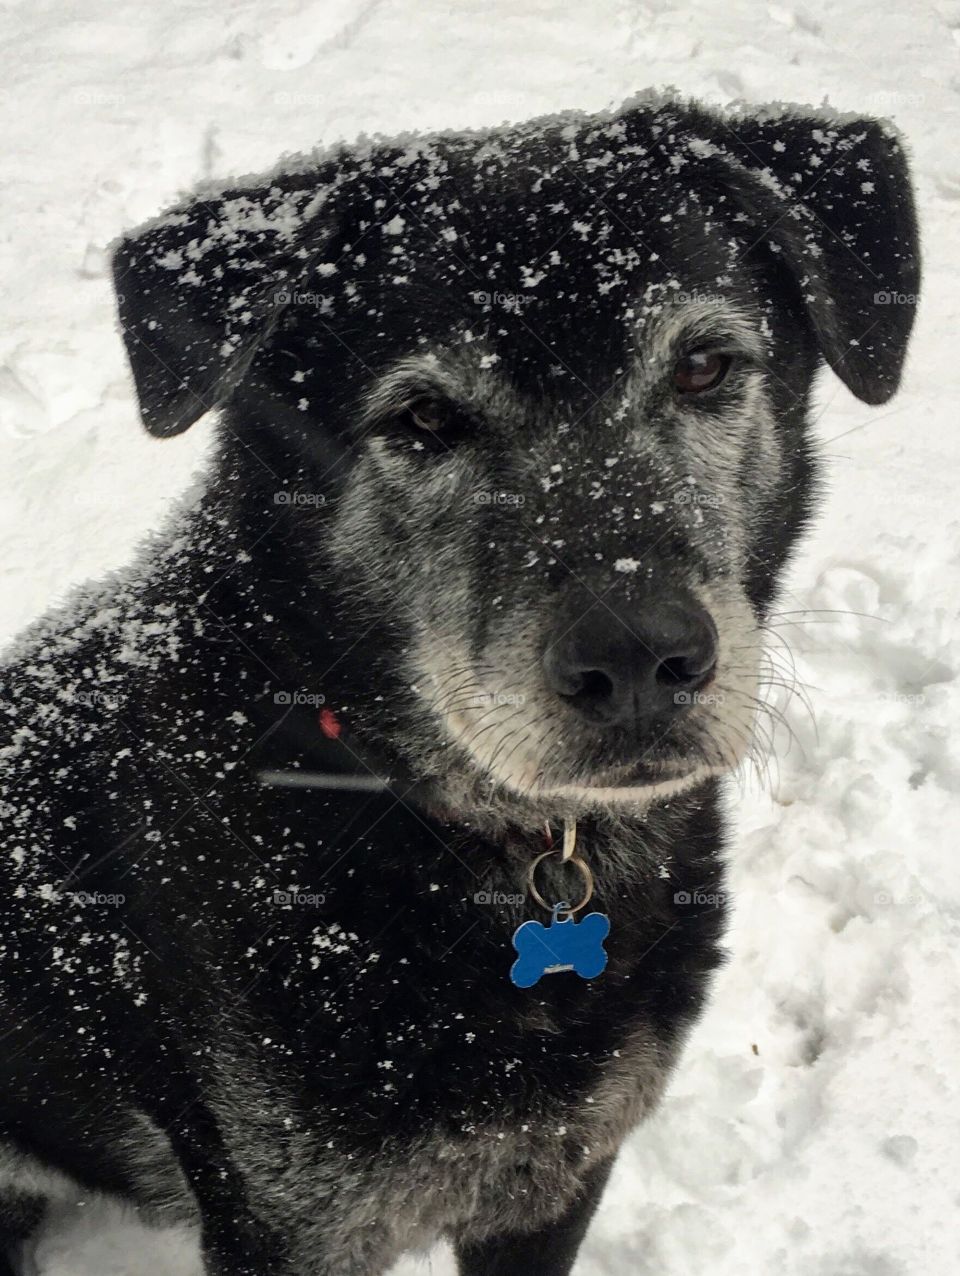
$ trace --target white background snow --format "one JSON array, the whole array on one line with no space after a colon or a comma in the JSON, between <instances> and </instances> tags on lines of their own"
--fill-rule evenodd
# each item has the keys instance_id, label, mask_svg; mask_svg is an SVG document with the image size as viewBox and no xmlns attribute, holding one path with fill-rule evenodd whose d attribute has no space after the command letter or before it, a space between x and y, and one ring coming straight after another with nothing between
<instances>
[{"instance_id":1,"label":"white background snow","mask_svg":"<svg viewBox=\"0 0 960 1276\"><path fill-rule=\"evenodd\" d=\"M0 636L9 635L80 580L123 562L187 482L209 440L209 421L174 442L150 441L139 427L113 311L105 247L120 231L154 214L199 179L260 170L287 152L367 131L478 125L571 107L603 108L644 87L672 85L710 101L789 99L891 116L906 133L914 161L926 267L923 301L902 392L886 409L868 409L824 373L816 422L830 481L824 511L792 573L782 628L813 711L784 701L796 743L778 737L779 763L766 790L752 777L732 792L739 830L732 855L733 955L660 1113L627 1145L579 1262L581 1276L931 1276L960 1270L960 876L958 870L960 559L957 296L960 193L960 3L905 1L693 4L691 0L456 0L7 0L0 8L3 206L0 218ZM196 1276L198 1263L188 1239L144 1237L87 1209L51 1220L32 1255L44 1276ZM452 1259L442 1251L403 1263L394 1276L451 1276Z\"/></svg>"}]
</instances>

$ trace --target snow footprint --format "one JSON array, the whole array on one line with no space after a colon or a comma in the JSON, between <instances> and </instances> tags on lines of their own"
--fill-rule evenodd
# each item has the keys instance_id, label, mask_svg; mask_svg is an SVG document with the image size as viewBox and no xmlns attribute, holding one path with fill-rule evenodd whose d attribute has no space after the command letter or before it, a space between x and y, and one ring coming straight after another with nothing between
<instances>
[{"instance_id":1,"label":"snow footprint","mask_svg":"<svg viewBox=\"0 0 960 1276\"><path fill-rule=\"evenodd\" d=\"M873 564L868 568L853 564L837 565L823 572L810 595L811 611L799 616L804 643L836 650L841 664L847 659L873 673L873 679L881 684L883 699L922 705L925 688L954 680L956 673L944 658L946 647L932 650L914 622L907 624L912 613L915 617L921 600L911 598L912 582L881 574Z\"/></svg>"},{"instance_id":2,"label":"snow footprint","mask_svg":"<svg viewBox=\"0 0 960 1276\"><path fill-rule=\"evenodd\" d=\"M261 39L261 55L264 66L272 70L291 70L307 65L323 48L346 47L352 43L380 5L380 0L314 0L314 2L280 20Z\"/></svg>"}]
</instances>

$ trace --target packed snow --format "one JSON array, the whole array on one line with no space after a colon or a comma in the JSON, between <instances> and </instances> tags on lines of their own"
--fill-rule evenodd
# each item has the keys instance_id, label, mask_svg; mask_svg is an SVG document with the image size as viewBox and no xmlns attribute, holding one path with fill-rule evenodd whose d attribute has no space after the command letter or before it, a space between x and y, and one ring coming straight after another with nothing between
<instances>
[{"instance_id":1,"label":"packed snow","mask_svg":"<svg viewBox=\"0 0 960 1276\"><path fill-rule=\"evenodd\" d=\"M815 417L828 480L822 511L784 591L773 654L787 686L779 703L787 721L766 774L731 783L732 954L660 1112L626 1146L579 1260L581 1276L744 1276L924 1276L956 1270L960 1108L960 875L954 835L960 775L958 663L960 524L952 494L960 471L955 399L960 187L960 9L955 2L735 3L709 8L681 0L596 0L582 7L541 0L238 0L159 4L136 0L8 3L0 20L5 187L0 385L2 467L0 635L9 637L77 582L122 564L187 484L210 443L209 420L172 442L151 441L140 427L113 309L106 246L198 183L271 168L280 155L367 133L484 125L569 108L602 109L644 88L673 85L708 102L792 100L891 117L904 132L913 159L925 260L924 294L901 394L880 411L857 402L825 371ZM64 1206L51 1214L24 1261L39 1276L197 1276L201 1268L192 1236L148 1236L115 1207ZM452 1257L442 1250L401 1263L392 1276L452 1276Z\"/></svg>"}]
</instances>

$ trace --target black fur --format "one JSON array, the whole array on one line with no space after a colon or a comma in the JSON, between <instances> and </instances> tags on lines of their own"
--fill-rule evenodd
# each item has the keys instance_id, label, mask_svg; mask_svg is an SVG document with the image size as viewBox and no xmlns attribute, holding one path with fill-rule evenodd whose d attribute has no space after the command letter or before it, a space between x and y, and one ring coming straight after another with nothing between
<instances>
[{"instance_id":1,"label":"black fur","mask_svg":"<svg viewBox=\"0 0 960 1276\"><path fill-rule=\"evenodd\" d=\"M802 427L811 379L822 357L862 400L882 403L897 387L913 307L874 301L877 291L917 292L916 226L900 145L872 121L829 123L791 115L726 119L677 103L629 108L613 120L540 121L488 138L467 134L338 154L231 191L205 194L119 246L115 262L120 311L145 423L157 435L177 434L211 406L227 406L205 488L128 572L85 591L25 634L6 669L3 708L9 729L3 802L0 1123L7 1144L68 1175L86 1192L116 1193L155 1219L200 1217L208 1269L227 1276L301 1271L297 1235L334 1207L334 1187L433 1141L453 1148L570 1114L561 1192L545 1197L538 1163L502 1164L478 1190L478 1221L448 1226L466 1276L527 1270L565 1276L602 1189L614 1149L585 1153L572 1132L640 1035L646 1043L643 1084L672 1065L721 958L723 837L715 779L642 812L596 809L577 828L612 925L607 972L593 983L559 974L524 992L507 982L512 928L535 909L474 903L478 890L525 893L527 864L544 845L539 816L452 809L404 747L419 710L400 661L405 640L398 617L371 614L361 581L341 576L324 547L360 448L356 415L372 380L397 359L442 345L451 331L474 323L499 351L498 371L526 402L554 397L582 416L625 364L622 304L675 274L686 289L710 289L727 269L726 240L740 243L738 274L723 286L745 305L773 298L769 387L785 447L786 473L753 522L746 595L761 618L810 505L812 462ZM562 273L528 319L471 301L473 291L507 291L565 235ZM260 771L388 774L388 790L368 793L264 787ZM568 231L602 204L613 249L643 243L638 265L597 290L597 241ZM477 532L476 608L482 625L518 547ZM372 1276L380 1252L376 1225L347 1254L316 1244L315 1276ZM487 1196L508 1190L530 1200L527 1225L491 1229ZM278 703L297 690L320 698L345 729L339 741L323 734L315 704ZM586 507L570 498L553 503L575 537ZM277 503L277 491L322 494L322 507ZM225 1101L263 1160L243 1158ZM277 904L275 892L295 889L323 902ZM396 245L380 228L396 215L407 229ZM262 219L282 204L290 213L281 228ZM304 1184L294 1200L285 1173Z\"/></svg>"}]
</instances>

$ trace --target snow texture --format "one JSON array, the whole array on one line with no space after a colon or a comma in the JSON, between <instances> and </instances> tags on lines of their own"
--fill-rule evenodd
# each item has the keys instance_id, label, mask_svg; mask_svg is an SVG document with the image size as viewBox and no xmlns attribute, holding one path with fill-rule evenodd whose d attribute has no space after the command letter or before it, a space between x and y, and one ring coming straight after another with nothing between
<instances>
[{"instance_id":1,"label":"snow texture","mask_svg":"<svg viewBox=\"0 0 960 1276\"><path fill-rule=\"evenodd\" d=\"M737 830L732 857L732 955L661 1110L626 1146L576 1269L584 1276L744 1276L925 1276L956 1271L960 1107L960 874L954 836L960 775L958 663L960 523L951 495L960 469L955 403L960 179L957 3L731 3L711 9L683 0L598 0L581 7L543 0L241 0L159 4L142 0L12 0L1 15L4 218L0 344L1 548L0 634L9 637L77 582L123 564L189 481L209 445L209 421L174 442L151 441L140 428L113 311L106 246L199 183L270 169L279 156L367 133L489 125L569 108L604 109L643 88L670 85L713 104L783 99L890 117L903 130L913 157L926 265L925 292L901 394L881 413L857 402L825 372L815 415L829 479L824 508L783 593L778 660L804 687L810 711L784 690L785 722L765 785L750 777L730 789ZM116 1207L59 1207L24 1259L41 1276L199 1276L199 1259L191 1236L146 1234ZM452 1276L452 1258L443 1250L402 1262L392 1276Z\"/></svg>"}]
</instances>

